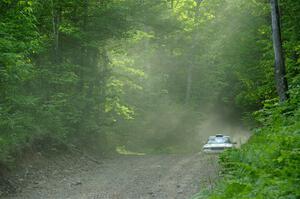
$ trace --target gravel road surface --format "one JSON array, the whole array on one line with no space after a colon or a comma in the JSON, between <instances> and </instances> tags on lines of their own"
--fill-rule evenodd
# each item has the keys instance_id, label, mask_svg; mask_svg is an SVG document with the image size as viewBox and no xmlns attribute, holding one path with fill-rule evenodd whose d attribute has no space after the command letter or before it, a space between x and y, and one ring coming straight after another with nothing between
<instances>
[{"instance_id":1,"label":"gravel road surface","mask_svg":"<svg viewBox=\"0 0 300 199\"><path fill-rule=\"evenodd\" d=\"M42 166L37 162L24 168L24 172L14 179L23 188L18 188L17 193L3 198L6 199L188 199L205 186L209 186L217 177L217 165L216 156L200 154L180 155L156 155L134 156L119 156L107 159L102 159L97 163L85 157L72 157L71 154L57 160L41 160Z\"/></svg>"}]
</instances>

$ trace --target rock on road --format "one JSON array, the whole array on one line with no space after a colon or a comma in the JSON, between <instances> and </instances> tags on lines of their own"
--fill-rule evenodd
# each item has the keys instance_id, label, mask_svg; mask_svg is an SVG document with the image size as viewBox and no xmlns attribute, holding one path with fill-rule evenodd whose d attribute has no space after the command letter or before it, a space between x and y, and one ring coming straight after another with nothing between
<instances>
[{"instance_id":1,"label":"rock on road","mask_svg":"<svg viewBox=\"0 0 300 199\"><path fill-rule=\"evenodd\" d=\"M182 155L156 155L134 156L123 156L107 159L103 159L101 164L94 163L85 159L58 161L51 166L41 169L41 171L32 172L37 177L25 186L16 194L4 198L7 199L154 199L189 199L202 188L207 185L217 177L217 165L216 156L207 155L199 153L200 154Z\"/></svg>"}]
</instances>

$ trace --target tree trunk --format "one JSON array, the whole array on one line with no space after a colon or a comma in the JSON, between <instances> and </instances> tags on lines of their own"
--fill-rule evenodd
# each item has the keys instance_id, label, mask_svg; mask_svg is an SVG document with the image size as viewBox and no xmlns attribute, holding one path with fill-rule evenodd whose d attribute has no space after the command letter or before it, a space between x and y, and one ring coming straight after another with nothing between
<instances>
[{"instance_id":1,"label":"tree trunk","mask_svg":"<svg viewBox=\"0 0 300 199\"><path fill-rule=\"evenodd\" d=\"M88 11L89 1L88 0L84 0L83 3L84 10L83 25L83 30L86 31L87 23L88 15Z\"/></svg>"},{"instance_id":2,"label":"tree trunk","mask_svg":"<svg viewBox=\"0 0 300 199\"><path fill-rule=\"evenodd\" d=\"M79 77L79 92L84 93L84 86L86 69L88 64L88 56L87 49L83 41L80 47L79 63L81 70L80 68ZM87 0L83 0L82 4L83 8L82 31L83 29L84 35L86 32L88 19L88 15L89 1Z\"/></svg>"},{"instance_id":3,"label":"tree trunk","mask_svg":"<svg viewBox=\"0 0 300 199\"><path fill-rule=\"evenodd\" d=\"M272 29L273 43L275 59L275 79L277 92L279 96L280 100L280 102L282 102L288 99L288 93L287 95L288 87L287 81L286 77L285 64L282 46L281 36L280 21L280 16L279 9L278 0L270 0L271 5L272 25Z\"/></svg>"},{"instance_id":4,"label":"tree trunk","mask_svg":"<svg viewBox=\"0 0 300 199\"><path fill-rule=\"evenodd\" d=\"M186 93L185 100L185 104L188 104L190 100L191 95L192 79L192 65L191 63L188 67L187 76L187 80Z\"/></svg>"},{"instance_id":5,"label":"tree trunk","mask_svg":"<svg viewBox=\"0 0 300 199\"><path fill-rule=\"evenodd\" d=\"M196 64L194 60L189 64L187 72L186 92L185 99L185 104L188 104L190 100L191 96L192 85L192 81L193 65ZM195 9L194 22L197 23L199 18L199 11L200 5L202 1L203 0L195 0L196 5ZM191 53L193 53L195 50L195 45L192 45L191 49Z\"/></svg>"},{"instance_id":6,"label":"tree trunk","mask_svg":"<svg viewBox=\"0 0 300 199\"><path fill-rule=\"evenodd\" d=\"M56 63L60 63L61 61L60 43L59 41L60 39L59 29L61 21L61 6L57 5L59 3L52 1L52 18L53 30L54 42L53 57L53 61Z\"/></svg>"}]
</instances>

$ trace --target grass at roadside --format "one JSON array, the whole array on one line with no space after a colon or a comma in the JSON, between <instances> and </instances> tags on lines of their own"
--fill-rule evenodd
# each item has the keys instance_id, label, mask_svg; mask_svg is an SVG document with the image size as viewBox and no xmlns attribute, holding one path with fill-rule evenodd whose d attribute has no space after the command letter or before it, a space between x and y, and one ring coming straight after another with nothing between
<instances>
[{"instance_id":1,"label":"grass at roadside","mask_svg":"<svg viewBox=\"0 0 300 199\"><path fill-rule=\"evenodd\" d=\"M237 149L224 152L220 157L220 162L222 169L222 179L213 190L206 190L197 194L193 199L244 199L248 198L267 199L295 199L300 198L300 109L290 112L287 111L286 107L282 107L272 108L269 115L259 116L259 118L264 118L264 122L265 126L255 130L254 134L247 144L243 145L241 149ZM265 114L267 110L263 110L262 113Z\"/></svg>"}]
</instances>

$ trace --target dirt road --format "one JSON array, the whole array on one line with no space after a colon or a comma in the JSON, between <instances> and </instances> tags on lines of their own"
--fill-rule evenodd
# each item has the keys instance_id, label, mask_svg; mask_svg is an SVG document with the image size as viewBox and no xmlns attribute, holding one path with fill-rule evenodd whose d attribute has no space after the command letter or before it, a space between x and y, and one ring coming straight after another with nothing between
<instances>
[{"instance_id":1,"label":"dirt road","mask_svg":"<svg viewBox=\"0 0 300 199\"><path fill-rule=\"evenodd\" d=\"M26 186L19 190L17 194L4 198L7 199L154 199L188 199L204 186L209 185L212 180L216 178L217 165L215 156L200 154L194 154L190 155L157 155L135 156L124 156L101 160L100 165L83 157L79 158L75 158L71 156L55 161L48 162L43 168L38 170L34 168L37 165L33 165L26 170L24 178L20 176L16 180L20 182L26 181Z\"/></svg>"}]
</instances>

